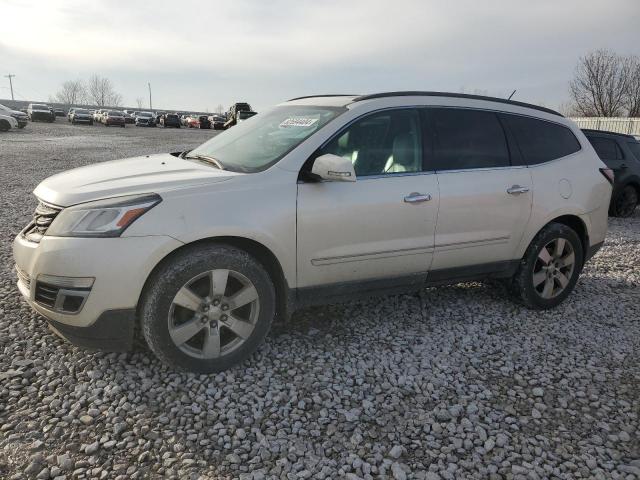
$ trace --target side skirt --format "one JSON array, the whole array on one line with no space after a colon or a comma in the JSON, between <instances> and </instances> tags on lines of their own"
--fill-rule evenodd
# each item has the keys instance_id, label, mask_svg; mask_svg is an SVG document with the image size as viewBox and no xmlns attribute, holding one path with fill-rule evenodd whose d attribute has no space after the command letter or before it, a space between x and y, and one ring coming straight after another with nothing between
<instances>
[{"instance_id":1,"label":"side skirt","mask_svg":"<svg viewBox=\"0 0 640 480\"><path fill-rule=\"evenodd\" d=\"M290 292L293 299L293 310L311 306L342 302L374 296L397 294L414 292L428 286L447 285L472 281L478 281L493 278L508 278L514 275L521 260L513 260L439 270L406 276L360 281L346 282L317 286L296 289Z\"/></svg>"}]
</instances>

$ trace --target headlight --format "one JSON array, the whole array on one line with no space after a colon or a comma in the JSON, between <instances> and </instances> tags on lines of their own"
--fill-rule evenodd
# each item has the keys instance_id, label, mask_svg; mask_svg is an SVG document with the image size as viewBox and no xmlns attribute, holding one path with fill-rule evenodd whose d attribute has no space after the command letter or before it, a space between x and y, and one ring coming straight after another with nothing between
<instances>
[{"instance_id":1,"label":"headlight","mask_svg":"<svg viewBox=\"0 0 640 480\"><path fill-rule=\"evenodd\" d=\"M62 210L56 217L46 232L47 236L90 237L118 237L137 219L156 205L162 201L161 197L156 194L145 194L119 197L80 204Z\"/></svg>"}]
</instances>

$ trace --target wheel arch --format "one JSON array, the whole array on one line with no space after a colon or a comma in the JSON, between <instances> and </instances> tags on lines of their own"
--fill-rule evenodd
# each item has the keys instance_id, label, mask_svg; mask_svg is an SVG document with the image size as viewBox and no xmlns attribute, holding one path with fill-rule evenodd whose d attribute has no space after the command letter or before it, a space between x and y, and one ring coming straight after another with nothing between
<instances>
[{"instance_id":1,"label":"wheel arch","mask_svg":"<svg viewBox=\"0 0 640 480\"><path fill-rule=\"evenodd\" d=\"M273 280L276 291L277 302L276 309L276 321L286 321L291 314L293 302L292 294L280 262L274 253L263 244L255 240L244 237L232 236L221 236L198 239L182 245L165 255L153 268L147 276L140 294L136 308L138 318L143 299L150 280L161 266L170 261L176 255L185 249L200 245L214 244L231 246L247 252L263 265Z\"/></svg>"},{"instance_id":2,"label":"wheel arch","mask_svg":"<svg viewBox=\"0 0 640 480\"><path fill-rule=\"evenodd\" d=\"M561 215L554 218L549 221L538 230L539 232L548 225L552 223L557 223L565 225L575 231L578 235L581 241L583 252L583 261L586 260L588 251L590 246L589 236L587 227L585 223L578 215L570 214L564 214L566 215Z\"/></svg>"}]
</instances>

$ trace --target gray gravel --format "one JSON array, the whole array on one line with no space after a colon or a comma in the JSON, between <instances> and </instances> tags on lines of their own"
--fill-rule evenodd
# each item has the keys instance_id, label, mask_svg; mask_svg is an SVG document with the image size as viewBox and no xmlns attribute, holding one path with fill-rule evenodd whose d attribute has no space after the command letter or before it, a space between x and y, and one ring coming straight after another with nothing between
<instances>
[{"instance_id":1,"label":"gray gravel","mask_svg":"<svg viewBox=\"0 0 640 480\"><path fill-rule=\"evenodd\" d=\"M143 346L129 354L92 353L72 347L49 332L43 319L28 308L15 289L10 246L14 235L26 224L35 204L30 192L42 178L61 170L111 158L184 148L198 144L214 132L133 128L73 127L59 121L57 125L33 124L23 131L0 135L0 233L0 478L282 478L391 478L395 479L514 478L640 478L640 325L640 209L632 219L613 220L605 248L588 264L574 294L555 311L531 312L511 303L500 287L473 283L297 312L290 327L277 327L250 361L226 373L209 376L173 373L161 365Z\"/></svg>"}]
</instances>

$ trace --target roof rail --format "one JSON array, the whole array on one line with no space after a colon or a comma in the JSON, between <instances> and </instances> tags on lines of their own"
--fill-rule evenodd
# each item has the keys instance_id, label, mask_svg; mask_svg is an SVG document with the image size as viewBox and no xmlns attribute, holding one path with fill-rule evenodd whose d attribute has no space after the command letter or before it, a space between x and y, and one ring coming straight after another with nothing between
<instances>
[{"instance_id":1,"label":"roof rail","mask_svg":"<svg viewBox=\"0 0 640 480\"><path fill-rule=\"evenodd\" d=\"M355 94L324 94L320 95L314 95L304 96L293 98L286 101L292 101L310 98L331 97L356 97L359 95Z\"/></svg>"},{"instance_id":2,"label":"roof rail","mask_svg":"<svg viewBox=\"0 0 640 480\"><path fill-rule=\"evenodd\" d=\"M563 117L562 114L554 110L548 108L517 101L494 97L459 93L455 93L428 91L397 91L395 92L384 92L360 96L353 99L353 102L357 102L365 100L390 97L399 96L425 96L442 97L459 98L488 101L507 104L529 108L544 112Z\"/></svg>"},{"instance_id":3,"label":"roof rail","mask_svg":"<svg viewBox=\"0 0 640 480\"><path fill-rule=\"evenodd\" d=\"M621 136L626 137L631 139L635 139L634 135L624 133L605 130L592 129L588 128L584 128L580 130L584 131L582 132L594 133L598 133L612 135Z\"/></svg>"}]
</instances>

